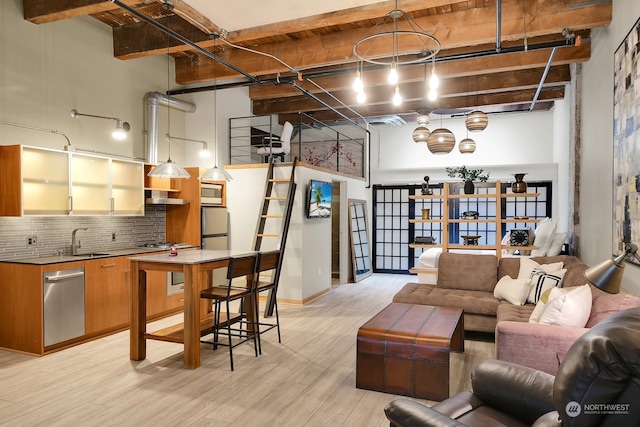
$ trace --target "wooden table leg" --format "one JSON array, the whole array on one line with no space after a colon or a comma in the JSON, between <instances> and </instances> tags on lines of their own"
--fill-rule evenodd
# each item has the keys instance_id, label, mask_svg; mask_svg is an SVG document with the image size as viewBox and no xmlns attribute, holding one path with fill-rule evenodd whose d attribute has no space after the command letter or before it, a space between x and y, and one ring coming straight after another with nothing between
<instances>
[{"instance_id":1,"label":"wooden table leg","mask_svg":"<svg viewBox=\"0 0 640 427\"><path fill-rule=\"evenodd\" d=\"M184 367L188 369L197 369L200 365L200 331L199 327L200 321L200 290L202 286L202 274L197 265L191 264L184 266Z\"/></svg>"},{"instance_id":2,"label":"wooden table leg","mask_svg":"<svg viewBox=\"0 0 640 427\"><path fill-rule=\"evenodd\" d=\"M130 359L138 361L146 358L146 341L145 337L146 329L146 272L139 269L139 263L136 261L131 261L130 266L130 327Z\"/></svg>"}]
</instances>

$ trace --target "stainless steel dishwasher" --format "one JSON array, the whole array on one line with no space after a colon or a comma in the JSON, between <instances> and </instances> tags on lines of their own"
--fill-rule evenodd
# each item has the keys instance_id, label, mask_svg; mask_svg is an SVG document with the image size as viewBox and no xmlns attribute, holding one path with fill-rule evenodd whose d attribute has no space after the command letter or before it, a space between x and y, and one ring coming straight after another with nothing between
<instances>
[{"instance_id":1,"label":"stainless steel dishwasher","mask_svg":"<svg viewBox=\"0 0 640 427\"><path fill-rule=\"evenodd\" d=\"M85 331L85 295L84 268L45 272L43 286L44 312L44 347L49 346L67 340L84 335Z\"/></svg>"}]
</instances>

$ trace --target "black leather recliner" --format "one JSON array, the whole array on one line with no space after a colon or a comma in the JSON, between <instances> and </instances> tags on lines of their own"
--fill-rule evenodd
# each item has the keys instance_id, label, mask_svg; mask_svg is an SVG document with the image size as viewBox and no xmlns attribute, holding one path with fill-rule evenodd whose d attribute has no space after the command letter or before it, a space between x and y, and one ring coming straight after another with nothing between
<instances>
[{"instance_id":1,"label":"black leather recliner","mask_svg":"<svg viewBox=\"0 0 640 427\"><path fill-rule=\"evenodd\" d=\"M398 399L388 404L385 413L392 427L445 426L556 426L587 427L596 426L609 427L640 426L640 308L634 308L616 313L592 328L575 342L561 363L556 377L534 369L498 360L488 360L480 364L472 374L472 391L463 392L430 407L407 399Z\"/></svg>"}]
</instances>

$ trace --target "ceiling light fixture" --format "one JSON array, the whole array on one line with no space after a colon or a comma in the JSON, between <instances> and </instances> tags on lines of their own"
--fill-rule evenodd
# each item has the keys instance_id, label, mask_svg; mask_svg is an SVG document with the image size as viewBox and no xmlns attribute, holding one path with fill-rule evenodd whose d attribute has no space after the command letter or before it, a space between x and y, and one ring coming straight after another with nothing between
<instances>
[{"instance_id":1,"label":"ceiling light fixture","mask_svg":"<svg viewBox=\"0 0 640 427\"><path fill-rule=\"evenodd\" d=\"M77 109L72 109L70 113L72 118L77 118L81 116L104 119L112 120L116 121L116 128L112 133L112 137L117 140L123 140L127 137L127 133L130 129L130 125L129 123L118 118L105 116L96 115L81 113L76 110Z\"/></svg>"},{"instance_id":2,"label":"ceiling light fixture","mask_svg":"<svg viewBox=\"0 0 640 427\"><path fill-rule=\"evenodd\" d=\"M364 62L377 65L389 66L388 83L396 88L393 98L394 105L399 95L399 66L404 65L425 63L433 59L432 79L438 80L435 74L435 58L441 47L440 42L433 36L427 33L416 23L414 19L398 8L398 1L396 0L396 8L387 14L381 19L361 38L353 45L353 52L360 64L353 87L359 86L362 81L362 66ZM359 94L364 92L363 87L355 92ZM388 51L392 51L389 57Z\"/></svg>"},{"instance_id":3,"label":"ceiling light fixture","mask_svg":"<svg viewBox=\"0 0 640 427\"><path fill-rule=\"evenodd\" d=\"M449 130L442 127L442 115L441 117L441 128L436 129L432 132L427 139L427 146L430 152L434 154L446 154L452 151L455 146L455 137L453 133Z\"/></svg>"},{"instance_id":4,"label":"ceiling light fixture","mask_svg":"<svg viewBox=\"0 0 640 427\"><path fill-rule=\"evenodd\" d=\"M168 151L168 158L167 162L159 164L150 171L147 175L152 177L161 178L173 178L186 179L190 178L190 174L182 167L171 160L171 139L169 136L171 127L170 106L167 107ZM168 93L170 89L170 65L171 61L170 50L170 38L167 33L167 90L168 102L170 105L171 99ZM162 7L166 10L172 10L174 6L169 0L164 0Z\"/></svg>"},{"instance_id":5,"label":"ceiling light fixture","mask_svg":"<svg viewBox=\"0 0 640 427\"><path fill-rule=\"evenodd\" d=\"M213 135L214 141L214 166L203 173L199 176L199 181L229 181L233 179L225 170L218 167L217 132L218 128L217 123L217 94L215 66L214 63L213 72L213 110L214 118L213 116L214 131ZM220 37L219 33L213 33L212 35L214 42L213 48L214 54L216 49L216 40Z\"/></svg>"},{"instance_id":6,"label":"ceiling light fixture","mask_svg":"<svg viewBox=\"0 0 640 427\"><path fill-rule=\"evenodd\" d=\"M171 136L170 134L166 134L167 141L168 140L177 140L191 142L196 142L202 144L202 146L198 153L199 157L204 158L209 158L211 154L209 150L208 149L208 144L206 141L202 140L198 140Z\"/></svg>"},{"instance_id":7,"label":"ceiling light fixture","mask_svg":"<svg viewBox=\"0 0 640 427\"><path fill-rule=\"evenodd\" d=\"M429 115L421 112L417 118L417 122L419 126L413 131L412 136L413 140L417 143L426 142L431 132L426 126L430 120Z\"/></svg>"}]
</instances>

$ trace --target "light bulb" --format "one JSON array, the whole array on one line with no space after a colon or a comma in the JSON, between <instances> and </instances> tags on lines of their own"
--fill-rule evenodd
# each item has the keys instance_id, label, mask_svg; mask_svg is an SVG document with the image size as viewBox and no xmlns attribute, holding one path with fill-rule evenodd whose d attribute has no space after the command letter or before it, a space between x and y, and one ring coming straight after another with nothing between
<instances>
[{"instance_id":1,"label":"light bulb","mask_svg":"<svg viewBox=\"0 0 640 427\"><path fill-rule=\"evenodd\" d=\"M428 93L428 98L430 101L434 101L437 100L438 96L437 90L433 89L429 89L431 90Z\"/></svg>"},{"instance_id":2,"label":"light bulb","mask_svg":"<svg viewBox=\"0 0 640 427\"><path fill-rule=\"evenodd\" d=\"M359 91L357 95L357 99L358 103L363 104L366 100L366 96L364 92L365 91Z\"/></svg>"},{"instance_id":3,"label":"light bulb","mask_svg":"<svg viewBox=\"0 0 640 427\"><path fill-rule=\"evenodd\" d=\"M117 140L124 140L126 137L126 133L121 129L117 129L112 132L112 137Z\"/></svg>"},{"instance_id":4,"label":"light bulb","mask_svg":"<svg viewBox=\"0 0 640 427\"><path fill-rule=\"evenodd\" d=\"M357 74L355 79L353 83L353 90L357 93L361 93L363 90L363 84L360 71L357 71Z\"/></svg>"},{"instance_id":5,"label":"light bulb","mask_svg":"<svg viewBox=\"0 0 640 427\"><path fill-rule=\"evenodd\" d=\"M398 78L397 65L394 61L391 65L391 68L388 77L388 81L390 85L396 85L398 81Z\"/></svg>"},{"instance_id":6,"label":"light bulb","mask_svg":"<svg viewBox=\"0 0 640 427\"><path fill-rule=\"evenodd\" d=\"M204 148L199 151L199 157L204 158L209 158L211 154L209 150Z\"/></svg>"},{"instance_id":7,"label":"light bulb","mask_svg":"<svg viewBox=\"0 0 640 427\"><path fill-rule=\"evenodd\" d=\"M399 88L400 87L396 86L394 95L392 101L393 101L393 105L398 106L401 104L402 100L402 98L399 92Z\"/></svg>"},{"instance_id":8,"label":"light bulb","mask_svg":"<svg viewBox=\"0 0 640 427\"><path fill-rule=\"evenodd\" d=\"M429 85L430 89L434 89L432 90L438 89L439 85L439 79L435 71L435 65L432 69L432 73L429 81Z\"/></svg>"}]
</instances>

